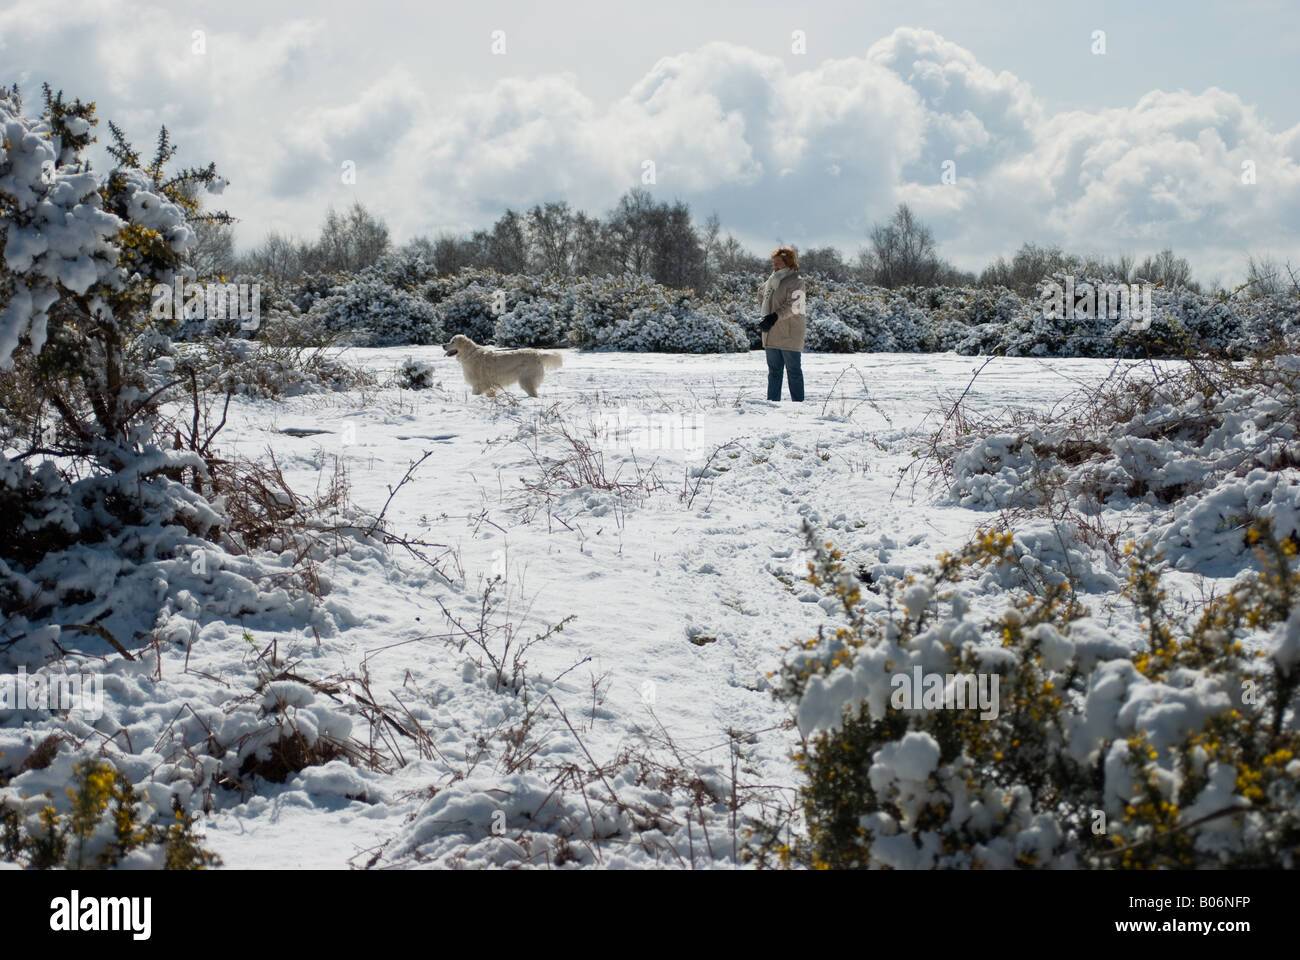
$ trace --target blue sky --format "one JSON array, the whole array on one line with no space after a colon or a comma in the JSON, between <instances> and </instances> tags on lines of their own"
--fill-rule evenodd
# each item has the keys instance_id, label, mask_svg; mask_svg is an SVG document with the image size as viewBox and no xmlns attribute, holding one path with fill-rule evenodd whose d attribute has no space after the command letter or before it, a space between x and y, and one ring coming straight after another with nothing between
<instances>
[{"instance_id":1,"label":"blue sky","mask_svg":"<svg viewBox=\"0 0 1300 960\"><path fill-rule=\"evenodd\" d=\"M1300 103L1294 92L1300 49L1300 5L1284 3L915 2L903 3L545 3L406 4L393 2L235 3L69 0L58 5L19 0L0 11L0 82L20 82L31 95L41 81L93 99L142 145L166 122L188 162L214 161L233 184L221 202L238 217L240 246L256 243L268 229L313 235L327 207L359 199L390 223L396 238L489 225L502 209L558 199L602 213L654 163L657 195L686 200L701 219L712 211L754 249L834 243L850 255L900 200L914 205L956 265L975 270L1026 240L1059 243L1072 250L1143 255L1169 246L1190 259L1202 279L1237 280L1248 251L1300 261ZM505 54L492 53L492 31L504 30ZM806 54L790 50L796 29L806 37ZM1105 31L1105 54L1093 53L1096 30ZM343 163L355 164L355 183L344 183Z\"/></svg>"}]
</instances>

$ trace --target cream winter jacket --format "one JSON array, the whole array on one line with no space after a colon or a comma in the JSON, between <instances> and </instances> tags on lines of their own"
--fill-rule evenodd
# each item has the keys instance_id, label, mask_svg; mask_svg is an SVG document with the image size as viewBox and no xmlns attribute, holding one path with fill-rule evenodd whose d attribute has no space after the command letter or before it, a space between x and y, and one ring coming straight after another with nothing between
<instances>
[{"instance_id":1,"label":"cream winter jacket","mask_svg":"<svg viewBox=\"0 0 1300 960\"><path fill-rule=\"evenodd\" d=\"M771 330L761 335L763 347L802 352L804 344L806 332L805 300L806 288L797 270L787 268L788 272L779 281L769 300L766 282L760 292L760 310L764 311L762 316L775 311L779 317Z\"/></svg>"}]
</instances>

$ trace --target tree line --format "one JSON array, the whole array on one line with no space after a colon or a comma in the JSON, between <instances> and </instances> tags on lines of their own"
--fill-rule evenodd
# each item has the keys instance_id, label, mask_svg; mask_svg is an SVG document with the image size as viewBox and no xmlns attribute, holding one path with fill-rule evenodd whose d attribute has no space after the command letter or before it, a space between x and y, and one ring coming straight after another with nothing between
<instances>
[{"instance_id":1,"label":"tree line","mask_svg":"<svg viewBox=\"0 0 1300 960\"><path fill-rule=\"evenodd\" d=\"M724 233L717 213L696 224L687 203L656 201L647 189L630 189L604 217L593 216L562 201L545 202L526 210L507 209L490 228L459 234L444 231L436 236L420 236L396 247L385 222L356 201L346 212L328 211L316 240L302 240L271 231L259 245L244 254L235 253L232 227L217 222L204 227L190 261L202 276L248 273L289 280L316 273L355 273L391 253L423 258L438 275L453 274L466 267L549 276L577 276L632 272L672 287L706 290L717 276L730 273L765 273L769 268L768 257L747 249L732 233ZM957 285L1011 288L1023 297L1036 297L1038 281L1055 272L1127 282L1150 282L1207 293L1221 289L1216 280L1204 286L1193 277L1189 262L1168 248L1139 260L1130 253L1107 257L1066 252L1059 246L1026 242L1010 257L1000 256L978 273L960 270L941 256L933 231L902 203L887 221L876 223L851 260L832 245L799 249L801 270L836 281L854 281L885 287ZM1246 285L1256 294L1278 293L1290 287L1286 270L1268 256L1248 257Z\"/></svg>"}]
</instances>

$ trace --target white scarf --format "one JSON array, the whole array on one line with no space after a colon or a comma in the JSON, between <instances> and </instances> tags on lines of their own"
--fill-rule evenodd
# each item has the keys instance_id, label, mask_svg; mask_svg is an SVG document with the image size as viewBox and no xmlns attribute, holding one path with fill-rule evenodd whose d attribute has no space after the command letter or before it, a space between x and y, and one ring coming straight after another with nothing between
<instances>
[{"instance_id":1,"label":"white scarf","mask_svg":"<svg viewBox=\"0 0 1300 960\"><path fill-rule=\"evenodd\" d=\"M770 308L773 295L782 280L792 272L792 268L786 267L772 273L764 284L762 304L762 315L766 316L771 312Z\"/></svg>"}]
</instances>

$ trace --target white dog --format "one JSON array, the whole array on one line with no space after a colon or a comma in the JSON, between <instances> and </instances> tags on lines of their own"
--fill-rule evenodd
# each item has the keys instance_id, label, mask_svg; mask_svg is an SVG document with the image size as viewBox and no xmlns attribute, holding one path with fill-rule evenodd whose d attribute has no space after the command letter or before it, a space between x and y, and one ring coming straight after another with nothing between
<instances>
[{"instance_id":1,"label":"white dog","mask_svg":"<svg viewBox=\"0 0 1300 960\"><path fill-rule=\"evenodd\" d=\"M475 395L495 396L497 391L517 382L530 397L536 397L546 371L559 369L562 364L561 354L530 349L498 350L481 346L465 336L457 334L445 348L446 356L454 356L461 365L463 374Z\"/></svg>"}]
</instances>

